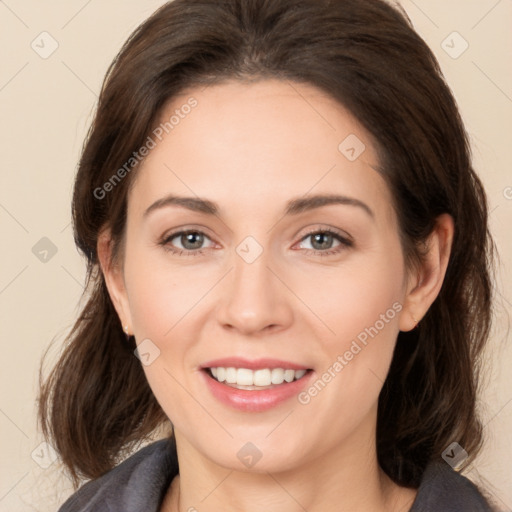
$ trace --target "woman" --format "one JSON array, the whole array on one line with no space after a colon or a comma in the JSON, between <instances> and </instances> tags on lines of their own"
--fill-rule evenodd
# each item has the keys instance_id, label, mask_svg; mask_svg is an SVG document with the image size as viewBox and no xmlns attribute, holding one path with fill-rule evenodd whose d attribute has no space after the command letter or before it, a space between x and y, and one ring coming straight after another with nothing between
<instances>
[{"instance_id":1,"label":"woman","mask_svg":"<svg viewBox=\"0 0 512 512\"><path fill-rule=\"evenodd\" d=\"M226 510L319 511L491 511L481 490L452 468L465 468L475 457L482 443L482 428L475 411L479 356L487 340L490 326L492 242L488 231L486 194L471 165L467 137L455 103L433 55L400 11L380 0L176 0L163 6L133 33L109 69L76 177L73 204L75 240L88 262L90 294L62 356L41 390L40 421L78 487L80 478L92 480L75 493L59 510L162 511ZM158 427L172 424L172 432L155 442Z\"/></svg>"}]
</instances>

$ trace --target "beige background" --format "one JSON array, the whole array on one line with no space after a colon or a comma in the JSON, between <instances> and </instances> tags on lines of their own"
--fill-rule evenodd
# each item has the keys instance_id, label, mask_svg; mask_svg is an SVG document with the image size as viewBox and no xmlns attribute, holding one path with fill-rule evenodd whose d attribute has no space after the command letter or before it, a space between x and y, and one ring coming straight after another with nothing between
<instances>
[{"instance_id":1,"label":"beige background","mask_svg":"<svg viewBox=\"0 0 512 512\"><path fill-rule=\"evenodd\" d=\"M1 368L0 425L0 511L55 511L71 491L70 483L58 473L58 465L36 429L35 410L39 362L45 348L55 339L48 361L52 362L78 310L85 268L74 247L70 225L70 201L74 171L106 68L132 30L161 4L161 0L130 1L58 0L0 0L0 93L1 123L0 221L2 236L0 259ZM416 28L436 54L459 104L473 144L475 165L485 183L491 206L491 224L501 258L497 285L496 322L488 356L485 387L480 398L487 442L484 450L467 476L485 481L503 511L512 511L512 378L509 369L512 363L508 316L512 310L512 237L509 230L512 223L512 69L510 53L512 46L512 0L402 0ZM52 37L59 46L47 59L39 55L51 49ZM53 255L47 241L39 242L46 236L58 251Z\"/></svg>"}]
</instances>

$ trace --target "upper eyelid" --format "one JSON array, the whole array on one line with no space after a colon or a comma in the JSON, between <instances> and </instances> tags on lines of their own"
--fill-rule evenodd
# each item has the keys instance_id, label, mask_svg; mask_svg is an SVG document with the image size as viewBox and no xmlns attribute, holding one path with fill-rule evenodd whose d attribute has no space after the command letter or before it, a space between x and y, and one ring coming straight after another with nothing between
<instances>
[{"instance_id":1,"label":"upper eyelid","mask_svg":"<svg viewBox=\"0 0 512 512\"><path fill-rule=\"evenodd\" d=\"M175 237L181 234L188 233L199 233L204 235L211 239L213 238L208 232L207 228L202 227L198 228L192 227L181 227L183 228L172 229L165 231L163 235L161 236L161 240L167 240Z\"/></svg>"},{"instance_id":2,"label":"upper eyelid","mask_svg":"<svg viewBox=\"0 0 512 512\"><path fill-rule=\"evenodd\" d=\"M327 232L352 242L354 241L354 238L347 232L343 230L326 226L320 226L307 231L301 238L301 240L310 235L323 232Z\"/></svg>"}]
</instances>

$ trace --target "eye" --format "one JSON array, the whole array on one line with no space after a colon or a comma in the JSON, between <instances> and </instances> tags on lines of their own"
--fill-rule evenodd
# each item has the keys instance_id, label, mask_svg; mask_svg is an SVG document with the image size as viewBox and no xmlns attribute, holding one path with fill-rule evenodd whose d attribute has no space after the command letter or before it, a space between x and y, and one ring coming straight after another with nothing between
<instances>
[{"instance_id":1,"label":"eye","mask_svg":"<svg viewBox=\"0 0 512 512\"><path fill-rule=\"evenodd\" d=\"M340 253L344 250L353 246L353 241L347 236L345 236L329 228L318 229L312 231L302 238L301 242L310 239L311 241L310 245L312 250L307 249L305 254L310 254L323 256L327 256ZM333 247L333 243L337 243L338 244Z\"/></svg>"},{"instance_id":2,"label":"eye","mask_svg":"<svg viewBox=\"0 0 512 512\"><path fill-rule=\"evenodd\" d=\"M204 254L205 250L212 247L213 243L209 237L204 233L198 230L183 230L164 235L159 244L167 251L180 256L194 256ZM329 228L325 228L321 229L317 228L309 233L301 239L301 243L310 238L312 249L306 248L305 253L314 255L327 256L340 253L344 250L353 246L353 242L346 234L345 236ZM210 240L212 245L206 248L202 247L206 240Z\"/></svg>"},{"instance_id":3,"label":"eye","mask_svg":"<svg viewBox=\"0 0 512 512\"><path fill-rule=\"evenodd\" d=\"M164 237L159 243L166 250L174 254L190 256L195 256L204 253L204 249L202 246L206 239L211 241L207 235L200 231L196 230L182 230L164 236ZM177 244L181 244L181 248L179 245L176 247Z\"/></svg>"}]
</instances>

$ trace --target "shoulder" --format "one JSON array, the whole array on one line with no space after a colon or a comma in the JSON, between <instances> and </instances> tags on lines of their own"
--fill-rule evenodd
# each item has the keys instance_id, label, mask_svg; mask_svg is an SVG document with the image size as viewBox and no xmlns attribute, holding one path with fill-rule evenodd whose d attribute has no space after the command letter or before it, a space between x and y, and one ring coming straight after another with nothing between
<instances>
[{"instance_id":1,"label":"shoulder","mask_svg":"<svg viewBox=\"0 0 512 512\"><path fill-rule=\"evenodd\" d=\"M467 478L453 469L446 462L435 462L429 464L426 469L419 488L418 493L410 512L457 512L461 511L468 512L493 512L493 510L476 486Z\"/></svg>"},{"instance_id":2,"label":"shoulder","mask_svg":"<svg viewBox=\"0 0 512 512\"><path fill-rule=\"evenodd\" d=\"M152 443L142 448L111 470L99 478L86 483L66 500L58 512L88 512L92 511L105 512L137 512L143 510L147 512L156 512L159 508L164 495L172 479L178 472L178 466L172 444L167 438Z\"/></svg>"}]
</instances>

